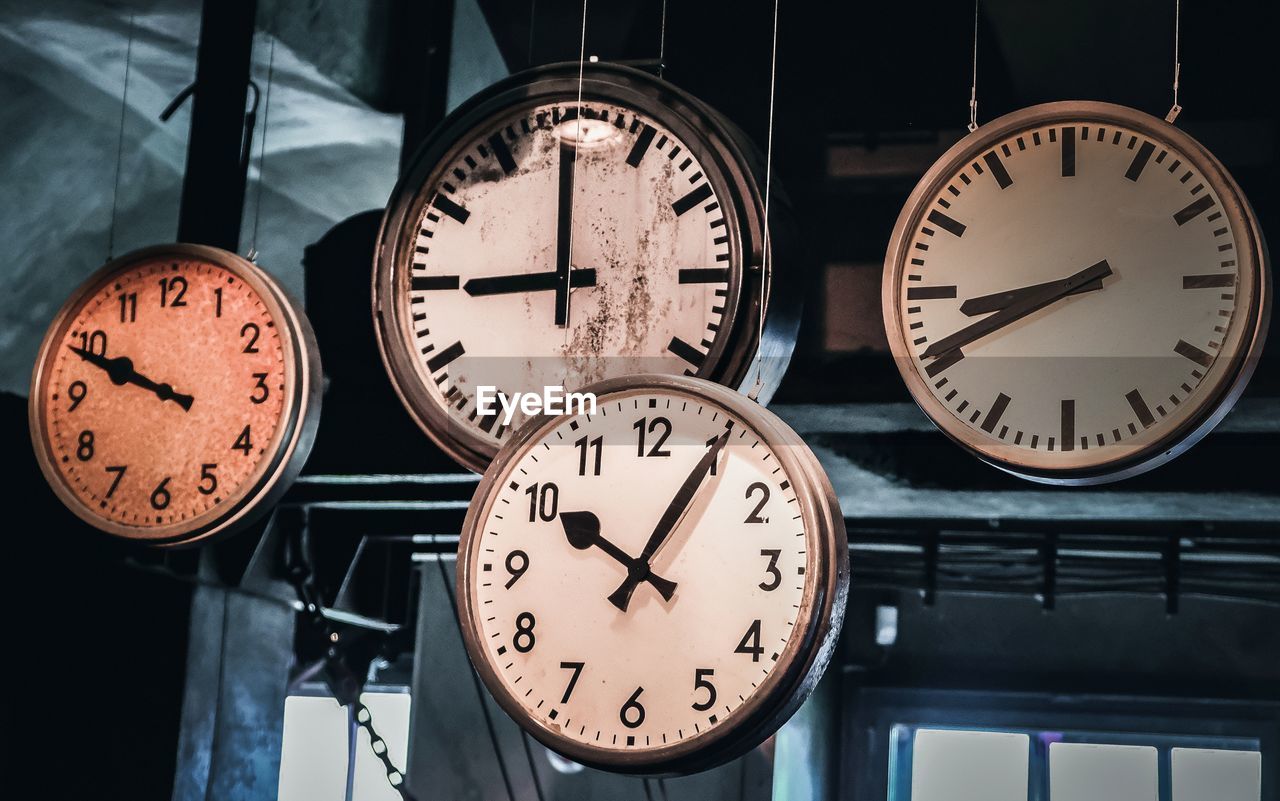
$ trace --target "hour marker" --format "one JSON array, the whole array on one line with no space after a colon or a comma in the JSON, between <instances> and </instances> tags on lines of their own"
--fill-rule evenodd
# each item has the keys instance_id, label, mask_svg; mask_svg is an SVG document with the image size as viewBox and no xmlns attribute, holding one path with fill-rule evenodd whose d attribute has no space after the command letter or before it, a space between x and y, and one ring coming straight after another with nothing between
<instances>
[{"instance_id":1,"label":"hour marker","mask_svg":"<svg viewBox=\"0 0 1280 801\"><path fill-rule=\"evenodd\" d=\"M411 291L446 290L455 290L459 288L459 275L443 275L441 276L416 276L411 279Z\"/></svg>"},{"instance_id":2,"label":"hour marker","mask_svg":"<svg viewBox=\"0 0 1280 801\"><path fill-rule=\"evenodd\" d=\"M933 378L965 357L963 353L959 348L949 352L927 365L926 364L925 370L928 377Z\"/></svg>"},{"instance_id":3,"label":"hour marker","mask_svg":"<svg viewBox=\"0 0 1280 801\"><path fill-rule=\"evenodd\" d=\"M1135 414L1145 429L1154 424L1155 419L1145 401L1138 390L1134 389L1125 396ZM1131 433L1134 433L1132 425L1130 425Z\"/></svg>"},{"instance_id":4,"label":"hour marker","mask_svg":"<svg viewBox=\"0 0 1280 801\"><path fill-rule=\"evenodd\" d=\"M648 124L644 124L643 129L637 138L626 160L627 164L633 167L638 167L645 156L656 134L656 129Z\"/></svg>"},{"instance_id":5,"label":"hour marker","mask_svg":"<svg viewBox=\"0 0 1280 801\"><path fill-rule=\"evenodd\" d=\"M944 299L957 297L957 287L954 285L946 286L925 286L908 288L907 293L907 300L913 300Z\"/></svg>"},{"instance_id":6,"label":"hour marker","mask_svg":"<svg viewBox=\"0 0 1280 801\"><path fill-rule=\"evenodd\" d=\"M993 432L1000 419L1010 402L1011 398L1003 393L999 393L996 398L981 425L981 429L988 433Z\"/></svg>"},{"instance_id":7,"label":"hour marker","mask_svg":"<svg viewBox=\"0 0 1280 801\"><path fill-rule=\"evenodd\" d=\"M984 159L993 176L1001 189L1005 189L1013 183L1012 179L1000 158L994 151L985 154ZM1006 147L1006 155L1009 155L1007 145Z\"/></svg>"},{"instance_id":8,"label":"hour marker","mask_svg":"<svg viewBox=\"0 0 1280 801\"><path fill-rule=\"evenodd\" d=\"M1181 226L1213 206L1215 203L1214 199L1208 195L1204 195L1174 214L1173 218L1177 225Z\"/></svg>"},{"instance_id":9,"label":"hour marker","mask_svg":"<svg viewBox=\"0 0 1280 801\"><path fill-rule=\"evenodd\" d=\"M433 201L432 205L437 209L460 223L465 224L469 218L470 212L442 193L437 193Z\"/></svg>"},{"instance_id":10,"label":"hour marker","mask_svg":"<svg viewBox=\"0 0 1280 801\"><path fill-rule=\"evenodd\" d=\"M1219 288L1232 287L1235 283L1235 274L1208 274L1206 275L1188 275L1183 277L1183 289Z\"/></svg>"},{"instance_id":11,"label":"hour marker","mask_svg":"<svg viewBox=\"0 0 1280 801\"><path fill-rule=\"evenodd\" d=\"M962 236L966 230L966 226L943 213L935 209L931 211L928 217L928 221L958 237Z\"/></svg>"},{"instance_id":12,"label":"hour marker","mask_svg":"<svg viewBox=\"0 0 1280 801\"><path fill-rule=\"evenodd\" d=\"M430 372L435 373L447 366L453 361L464 354L465 350L461 342L455 342L428 360L427 365Z\"/></svg>"},{"instance_id":13,"label":"hour marker","mask_svg":"<svg viewBox=\"0 0 1280 801\"><path fill-rule=\"evenodd\" d=\"M1063 127L1061 143L1061 177L1071 177L1076 175L1076 131L1074 127Z\"/></svg>"},{"instance_id":14,"label":"hour marker","mask_svg":"<svg viewBox=\"0 0 1280 801\"><path fill-rule=\"evenodd\" d=\"M516 170L516 164L509 148L498 132L490 136L487 141L490 147L499 162L505 173L509 174Z\"/></svg>"},{"instance_id":15,"label":"hour marker","mask_svg":"<svg viewBox=\"0 0 1280 801\"><path fill-rule=\"evenodd\" d=\"M1154 150L1154 144L1147 140L1139 149L1127 170L1125 177L1132 181L1137 181L1150 158Z\"/></svg>"},{"instance_id":16,"label":"hour marker","mask_svg":"<svg viewBox=\"0 0 1280 801\"><path fill-rule=\"evenodd\" d=\"M1061 451L1072 451L1075 446L1075 400L1065 399L1061 401Z\"/></svg>"},{"instance_id":17,"label":"hour marker","mask_svg":"<svg viewBox=\"0 0 1280 801\"><path fill-rule=\"evenodd\" d=\"M703 183L673 203L672 207L677 216L681 216L688 211L711 196L713 191L708 183Z\"/></svg>"},{"instance_id":18,"label":"hour marker","mask_svg":"<svg viewBox=\"0 0 1280 801\"><path fill-rule=\"evenodd\" d=\"M673 337L668 346L668 350L696 367L700 367L705 359L706 355L698 350L688 343L678 337Z\"/></svg>"},{"instance_id":19,"label":"hour marker","mask_svg":"<svg viewBox=\"0 0 1280 801\"><path fill-rule=\"evenodd\" d=\"M1213 359L1211 355L1197 347L1180 339L1175 346L1175 352L1206 368L1212 366Z\"/></svg>"},{"instance_id":20,"label":"hour marker","mask_svg":"<svg viewBox=\"0 0 1280 801\"><path fill-rule=\"evenodd\" d=\"M683 284L710 283L727 283L729 279L729 268L681 268L678 274L678 283Z\"/></svg>"}]
</instances>

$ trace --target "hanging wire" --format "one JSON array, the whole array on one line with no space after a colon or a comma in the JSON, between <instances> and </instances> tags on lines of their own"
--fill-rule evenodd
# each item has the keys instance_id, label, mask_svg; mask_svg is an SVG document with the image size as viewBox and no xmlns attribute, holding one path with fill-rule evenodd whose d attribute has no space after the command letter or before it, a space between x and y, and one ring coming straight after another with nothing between
<instances>
[{"instance_id":1,"label":"hanging wire","mask_svg":"<svg viewBox=\"0 0 1280 801\"><path fill-rule=\"evenodd\" d=\"M658 61L658 78L663 77L663 73L665 66L665 44L667 13L667 0L662 0L660 28L660 41Z\"/></svg>"},{"instance_id":2,"label":"hanging wire","mask_svg":"<svg viewBox=\"0 0 1280 801\"><path fill-rule=\"evenodd\" d=\"M571 325L570 315L573 281L573 242L574 238L573 211L573 198L576 193L577 155L577 144L581 142L583 109L582 102L584 82L585 57L585 44L587 21L588 0L582 0L582 10L579 67L575 129L575 145L573 149L571 167L571 181L569 215L570 216L568 249L569 267L568 285L565 290L565 338L567 343L570 337Z\"/></svg>"},{"instance_id":3,"label":"hanging wire","mask_svg":"<svg viewBox=\"0 0 1280 801\"><path fill-rule=\"evenodd\" d=\"M1183 107L1179 104L1179 90L1181 65L1180 58L1180 12L1181 0L1175 0L1174 61L1172 90L1173 96L1172 105L1164 120L1169 123L1174 124Z\"/></svg>"},{"instance_id":4,"label":"hanging wire","mask_svg":"<svg viewBox=\"0 0 1280 801\"><path fill-rule=\"evenodd\" d=\"M533 62L537 0L530 0L529 27L528 48L527 65L532 68Z\"/></svg>"},{"instance_id":5,"label":"hanging wire","mask_svg":"<svg viewBox=\"0 0 1280 801\"><path fill-rule=\"evenodd\" d=\"M254 219L250 244L246 257L250 261L256 263L259 254L256 246L257 242L259 227L263 186L265 182L265 162L267 135L269 125L270 95L273 81L275 37L268 34L270 41L268 70L266 87L263 100L264 108L258 170L258 180L255 188Z\"/></svg>"},{"instance_id":6,"label":"hanging wire","mask_svg":"<svg viewBox=\"0 0 1280 801\"><path fill-rule=\"evenodd\" d=\"M128 35L122 96L118 130L117 152L113 182L113 193L107 245L107 262L112 259L114 252L114 242L120 180L124 141L124 131L128 105L127 101L130 73L131 57L135 28L135 15L131 14L129 20Z\"/></svg>"},{"instance_id":7,"label":"hanging wire","mask_svg":"<svg viewBox=\"0 0 1280 801\"><path fill-rule=\"evenodd\" d=\"M758 337L755 361L756 381L747 396L755 401L764 386L763 375L763 354L765 317L768 288L771 276L770 209L771 202L772 156L773 150L778 29L780 0L775 0L773 11L773 23L770 74L769 103L766 148L764 215L762 274L758 313Z\"/></svg>"},{"instance_id":8,"label":"hanging wire","mask_svg":"<svg viewBox=\"0 0 1280 801\"><path fill-rule=\"evenodd\" d=\"M971 94L969 103L970 115L967 131L972 132L978 128L977 117L977 104L976 95L978 47L979 13L979 0L975 0L974 7L973 41L972 58L972 71Z\"/></svg>"}]
</instances>

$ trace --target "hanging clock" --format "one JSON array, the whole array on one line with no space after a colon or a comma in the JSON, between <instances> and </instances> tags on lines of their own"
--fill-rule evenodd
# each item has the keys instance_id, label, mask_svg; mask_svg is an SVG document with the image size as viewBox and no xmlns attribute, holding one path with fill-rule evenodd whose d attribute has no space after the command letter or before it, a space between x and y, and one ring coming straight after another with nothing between
<instances>
[{"instance_id":1,"label":"hanging clock","mask_svg":"<svg viewBox=\"0 0 1280 801\"><path fill-rule=\"evenodd\" d=\"M40 466L59 499L84 521L114 536L154 545L189 544L231 531L258 515L283 493L305 461L319 418L321 379L318 351L307 320L273 280L250 262L218 248L181 244L146 248L115 259L85 281L60 310L45 336L34 371L29 406L30 431Z\"/></svg>"},{"instance_id":2,"label":"hanging clock","mask_svg":"<svg viewBox=\"0 0 1280 801\"><path fill-rule=\"evenodd\" d=\"M710 767L749 750L774 732L807 696L830 660L842 620L849 574L844 522L830 483L813 454L790 428L758 404L722 386L695 377L649 375L609 380L590 389L597 394L596 413L535 418L505 444L479 485L466 517L459 546L457 595L461 627L469 656L486 685L506 712L546 746L584 764L625 772L686 772Z\"/></svg>"},{"instance_id":3,"label":"hanging clock","mask_svg":"<svg viewBox=\"0 0 1280 801\"><path fill-rule=\"evenodd\" d=\"M461 106L428 138L392 195L379 237L373 283L374 320L380 349L396 390L419 425L450 455L473 470L483 470L522 415L506 422L492 393L508 397L549 386L579 387L609 377L647 372L695 375L749 391L767 403L788 362L798 322L799 285L787 277L785 208L774 202L768 276L764 269L764 202L757 154L741 134L700 102L652 75L617 65L592 64L572 63L539 68L502 81ZM477 387L493 387L483 407L477 402ZM761 337L761 299L768 305Z\"/></svg>"},{"instance_id":4,"label":"hanging clock","mask_svg":"<svg viewBox=\"0 0 1280 801\"><path fill-rule=\"evenodd\" d=\"M1089 101L1034 106L990 122L958 142L924 175L899 218L886 257L882 299L888 338L899 369L918 404L948 436L997 467L1038 482L1090 484L1134 475L1167 461L1194 444L1227 413L1251 376L1262 346L1269 316L1270 277L1263 235L1242 192L1218 161L1201 144L1171 125L1129 108Z\"/></svg>"}]
</instances>

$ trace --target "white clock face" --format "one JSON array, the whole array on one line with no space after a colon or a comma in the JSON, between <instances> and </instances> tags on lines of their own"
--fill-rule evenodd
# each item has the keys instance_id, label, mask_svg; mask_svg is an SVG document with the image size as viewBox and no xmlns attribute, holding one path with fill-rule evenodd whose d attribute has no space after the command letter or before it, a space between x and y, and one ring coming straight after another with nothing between
<instances>
[{"instance_id":1,"label":"white clock face","mask_svg":"<svg viewBox=\"0 0 1280 801\"><path fill-rule=\"evenodd\" d=\"M963 441L1006 462L1043 470L1088 468L1155 448L1219 400L1219 387L1239 365L1232 362L1253 335L1256 279L1248 259L1251 243L1242 218L1232 215L1206 170L1204 159L1156 136L1122 125L1077 118L1019 128L977 146L942 181L903 236L891 327L912 370L933 400L925 408Z\"/></svg>"},{"instance_id":2,"label":"white clock face","mask_svg":"<svg viewBox=\"0 0 1280 801\"><path fill-rule=\"evenodd\" d=\"M496 445L523 418L518 413L509 427L495 416L478 414L476 386L492 386L506 395L562 385L572 389L609 377L647 372L706 375L723 350L720 333L728 330L739 284L736 259L716 182L683 141L653 118L621 106L587 102L581 120L572 101L517 108L473 130L455 147L423 188L401 251L410 262L401 273L395 290L405 344L416 359L416 376L433 404L447 411L452 422Z\"/></svg>"},{"instance_id":3,"label":"white clock face","mask_svg":"<svg viewBox=\"0 0 1280 801\"><path fill-rule=\"evenodd\" d=\"M776 448L739 416L707 400L675 390L637 389L601 396L597 415L565 417L544 426L496 476L463 555L470 584L458 590L469 597L472 659L486 665L498 689L537 728L560 742L640 757L709 736L739 720L805 653L803 641L825 582L819 554L827 552L824 537L803 519L797 490L811 485L785 467Z\"/></svg>"}]
</instances>

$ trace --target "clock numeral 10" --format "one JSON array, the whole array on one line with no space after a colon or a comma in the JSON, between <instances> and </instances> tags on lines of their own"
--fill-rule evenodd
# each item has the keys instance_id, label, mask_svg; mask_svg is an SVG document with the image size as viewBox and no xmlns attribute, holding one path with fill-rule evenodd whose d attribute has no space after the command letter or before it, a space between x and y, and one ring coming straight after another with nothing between
<instances>
[{"instance_id":1,"label":"clock numeral 10","mask_svg":"<svg viewBox=\"0 0 1280 801\"><path fill-rule=\"evenodd\" d=\"M694 684L695 692L702 689L707 690L707 699L703 702L694 702L691 706L694 710L701 711L706 711L713 707L716 701L717 695L716 688L707 678L714 675L714 669L699 668L695 670L695 679Z\"/></svg>"},{"instance_id":2,"label":"clock numeral 10","mask_svg":"<svg viewBox=\"0 0 1280 801\"><path fill-rule=\"evenodd\" d=\"M758 662L764 650L760 643L761 637L761 620L757 619L751 623L739 644L735 650L735 653L751 654L753 662Z\"/></svg>"},{"instance_id":3,"label":"clock numeral 10","mask_svg":"<svg viewBox=\"0 0 1280 801\"><path fill-rule=\"evenodd\" d=\"M524 492L530 497L529 516L529 522L535 522L539 519L548 522L555 519L558 511L558 488L556 484L549 482L541 485L541 491L537 483L531 484Z\"/></svg>"},{"instance_id":4,"label":"clock numeral 10","mask_svg":"<svg viewBox=\"0 0 1280 801\"><path fill-rule=\"evenodd\" d=\"M640 727L643 723L645 718L645 710L638 700L639 696L643 693L643 687L639 687L620 708L619 717L624 726L633 729Z\"/></svg>"}]
</instances>

